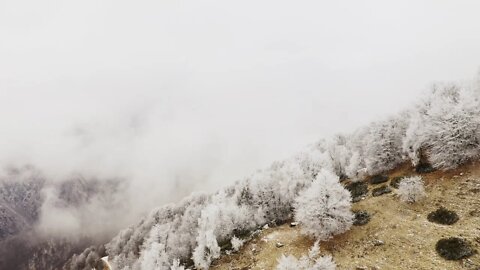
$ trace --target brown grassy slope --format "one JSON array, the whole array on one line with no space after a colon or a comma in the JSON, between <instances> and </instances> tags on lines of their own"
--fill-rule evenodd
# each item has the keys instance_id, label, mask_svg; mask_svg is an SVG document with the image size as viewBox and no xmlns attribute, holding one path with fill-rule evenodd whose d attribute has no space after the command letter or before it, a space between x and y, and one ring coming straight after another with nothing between
<instances>
[{"instance_id":1,"label":"brown grassy slope","mask_svg":"<svg viewBox=\"0 0 480 270\"><path fill-rule=\"evenodd\" d=\"M408 204L400 201L395 192L377 197L372 197L370 192L366 199L352 205L354 210L366 210L372 215L369 223L363 226L354 226L348 232L321 243L322 253L332 255L339 269L385 269L480 269L480 257L478 253L469 258L458 261L446 261L435 252L435 244L441 238L454 236L467 239L472 243L476 250L480 252L480 163L464 165L456 170L445 172L438 171L423 175L426 184L427 198L415 204ZM306 254L313 241L300 233L300 227L289 228L288 224L263 230L259 235L247 243L238 253L223 256L212 264L211 269L274 269L281 254L289 254L299 257ZM441 206L456 211L461 219L453 225L439 225L427 221L427 215ZM416 174L409 165L404 165L389 173L390 177ZM373 244L377 240L381 240L385 244L377 246ZM284 244L283 248L276 246L277 242Z\"/></svg>"}]
</instances>

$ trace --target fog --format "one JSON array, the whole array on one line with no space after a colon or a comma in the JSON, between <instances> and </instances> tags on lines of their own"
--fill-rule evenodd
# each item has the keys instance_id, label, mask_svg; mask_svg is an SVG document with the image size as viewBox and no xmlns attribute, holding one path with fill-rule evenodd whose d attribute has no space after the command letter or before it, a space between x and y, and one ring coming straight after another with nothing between
<instances>
[{"instance_id":1,"label":"fog","mask_svg":"<svg viewBox=\"0 0 480 270\"><path fill-rule=\"evenodd\" d=\"M175 201L193 191L213 191L277 160L287 157L311 142L339 132L347 132L371 121L399 111L415 101L432 82L470 79L476 75L480 58L480 1L335 1L205 1L0 1L0 163L1 167L33 165L52 181L60 181L73 174L102 179L121 178L129 183L125 200L132 202L128 208L130 219L158 204ZM79 229L69 211L69 227ZM50 221L55 218L53 210L44 210ZM123 217L121 226L133 221Z\"/></svg>"}]
</instances>

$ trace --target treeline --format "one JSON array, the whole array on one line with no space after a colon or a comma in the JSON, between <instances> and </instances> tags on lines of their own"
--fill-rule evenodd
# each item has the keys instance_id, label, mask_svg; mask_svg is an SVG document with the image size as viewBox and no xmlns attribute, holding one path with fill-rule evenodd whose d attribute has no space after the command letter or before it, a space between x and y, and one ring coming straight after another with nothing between
<instances>
[{"instance_id":1,"label":"treeline","mask_svg":"<svg viewBox=\"0 0 480 270\"><path fill-rule=\"evenodd\" d=\"M182 269L194 266L199 269L207 269L212 261L220 256L222 249L229 249L231 239L242 239L266 224L278 224L293 218L296 206L312 201L312 192L307 191L313 184L323 180L325 183L313 185L311 189L320 190L321 204L339 203L342 207L346 205L343 191L332 186L338 185L339 179L361 180L367 175L374 175L394 168L401 163L410 161L416 166L427 165L437 169L450 169L480 156L480 92L479 85L440 84L435 86L427 96L410 109L382 121L376 122L347 135L338 135L329 140L322 140L290 159L279 162L213 194L193 194L177 204L167 205L154 210L136 225L122 231L104 247L113 269ZM87 263L87 258L99 258L96 249L90 249L71 258L65 269L90 269L99 264L94 259ZM329 231L310 232L314 236L324 238L348 228L351 217L347 213L338 212ZM324 204L317 207L330 211Z\"/></svg>"}]
</instances>

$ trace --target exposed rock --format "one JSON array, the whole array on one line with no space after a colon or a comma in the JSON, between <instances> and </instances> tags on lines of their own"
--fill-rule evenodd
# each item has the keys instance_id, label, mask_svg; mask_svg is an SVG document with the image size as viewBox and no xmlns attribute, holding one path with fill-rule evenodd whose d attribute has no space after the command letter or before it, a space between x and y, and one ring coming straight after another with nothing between
<instances>
[{"instance_id":1,"label":"exposed rock","mask_svg":"<svg viewBox=\"0 0 480 270\"><path fill-rule=\"evenodd\" d=\"M384 194L391 193L392 191L388 186L384 185L383 186L376 188L372 190L372 196L377 197L375 196L380 196Z\"/></svg>"},{"instance_id":2,"label":"exposed rock","mask_svg":"<svg viewBox=\"0 0 480 270\"><path fill-rule=\"evenodd\" d=\"M440 208L433 212L429 213L427 219L431 222L433 222L439 224L447 225L451 225L458 221L459 219L458 215L453 211L451 211L443 207L440 207Z\"/></svg>"},{"instance_id":3,"label":"exposed rock","mask_svg":"<svg viewBox=\"0 0 480 270\"><path fill-rule=\"evenodd\" d=\"M356 203L366 198L364 197L366 196L360 196L352 198L352 203Z\"/></svg>"},{"instance_id":4,"label":"exposed rock","mask_svg":"<svg viewBox=\"0 0 480 270\"><path fill-rule=\"evenodd\" d=\"M376 240L373 241L374 246L381 246L385 244L384 241L376 239Z\"/></svg>"},{"instance_id":5,"label":"exposed rock","mask_svg":"<svg viewBox=\"0 0 480 270\"><path fill-rule=\"evenodd\" d=\"M298 222L291 222L290 225L290 227L296 227L298 224Z\"/></svg>"},{"instance_id":6,"label":"exposed rock","mask_svg":"<svg viewBox=\"0 0 480 270\"><path fill-rule=\"evenodd\" d=\"M280 248L284 246L284 244L279 242L277 242L276 245L277 248Z\"/></svg>"},{"instance_id":7,"label":"exposed rock","mask_svg":"<svg viewBox=\"0 0 480 270\"><path fill-rule=\"evenodd\" d=\"M436 245L436 250L438 254L442 257L447 260L458 260L472 256L475 252L469 242L463 239L455 237L450 237L452 238L447 238L439 240Z\"/></svg>"}]
</instances>

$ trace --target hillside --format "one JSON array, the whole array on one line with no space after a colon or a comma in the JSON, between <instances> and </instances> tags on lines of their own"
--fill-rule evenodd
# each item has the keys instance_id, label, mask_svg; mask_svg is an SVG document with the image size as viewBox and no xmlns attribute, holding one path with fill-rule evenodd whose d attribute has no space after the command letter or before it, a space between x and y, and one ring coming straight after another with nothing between
<instances>
[{"instance_id":1,"label":"hillside","mask_svg":"<svg viewBox=\"0 0 480 270\"><path fill-rule=\"evenodd\" d=\"M447 262L436 255L437 249L447 257L458 259L475 255L463 261L467 268L478 267L478 256L471 253L478 248L478 242L474 235L478 233L478 201L478 170L476 165L465 165L480 159L480 87L478 83L468 84L437 84L430 93L407 110L361 128L349 134L339 134L331 138L322 139L290 158L277 162L211 194L192 194L177 203L159 207L130 227L121 231L109 242L104 245L90 247L70 258L63 269L102 269L105 265L100 258L107 256L112 269L207 269L211 267L221 269L272 269L281 254L299 256L312 247L313 239L299 235L299 229L320 241L325 256L300 259L288 256L280 269L335 269L335 263L341 269L400 269L429 269L433 266L447 269L459 266L454 262ZM428 213L442 207L438 215L453 215L456 223L450 226L434 224L426 220ZM363 226L351 226L357 223L360 209L371 215L371 221ZM384 186L389 179L400 180L398 190ZM463 244L465 249L454 255L448 245ZM425 187L428 197L413 204L399 201L397 194L404 200L418 201L424 194ZM239 249L244 241L248 243L237 255L224 256ZM299 225L292 228L281 224L289 224L293 219ZM437 248L437 240L455 236L459 238L442 240ZM459 221L448 209L456 211L460 217ZM379 196L361 196L366 192ZM464 237L471 244L464 244ZM426 174L419 177L416 172Z\"/></svg>"},{"instance_id":2,"label":"hillside","mask_svg":"<svg viewBox=\"0 0 480 270\"><path fill-rule=\"evenodd\" d=\"M470 257L459 261L442 259L434 249L438 239L449 237L461 237L471 242L476 250L480 250L480 163L473 163L446 172L438 171L422 175L425 181L427 197L419 202L411 204L400 201L393 187L393 192L374 197L371 190L384 184L369 185L369 192L365 199L353 204L352 210L364 210L370 214L370 221L365 225L353 226L351 230L320 243L322 254L331 254L339 269L480 269L480 255L477 253ZM315 241L300 232L301 226L291 227L288 223L277 227L263 229L259 234L244 245L238 253L223 256L212 264L211 269L274 269L278 263L278 259L284 254L299 257L306 254ZM459 221L451 225L441 225L428 221L427 215L441 206L458 213ZM400 176L413 175L417 174L409 164L405 164L387 173L390 179Z\"/></svg>"}]
</instances>

